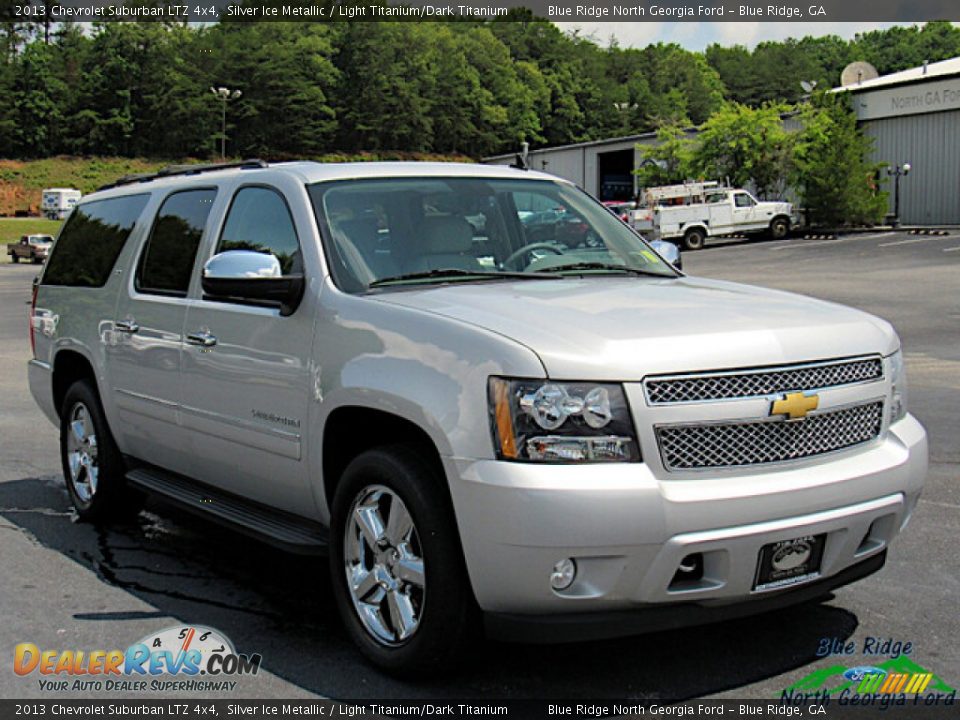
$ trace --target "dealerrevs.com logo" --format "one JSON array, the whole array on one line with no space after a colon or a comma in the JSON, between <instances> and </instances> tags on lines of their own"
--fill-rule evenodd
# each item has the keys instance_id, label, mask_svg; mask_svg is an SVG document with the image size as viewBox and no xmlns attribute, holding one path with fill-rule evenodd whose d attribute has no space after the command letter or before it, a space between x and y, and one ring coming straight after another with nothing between
<instances>
[{"instance_id":1,"label":"dealerrevs.com logo","mask_svg":"<svg viewBox=\"0 0 960 720\"><path fill-rule=\"evenodd\" d=\"M38 676L39 688L44 691L204 691L233 691L238 683L234 677L257 674L262 660L261 654L238 654L231 640L215 629L202 626L175 626L147 636L123 650L106 650L42 649L33 643L19 643L14 650L14 672L20 676Z\"/></svg>"}]
</instances>

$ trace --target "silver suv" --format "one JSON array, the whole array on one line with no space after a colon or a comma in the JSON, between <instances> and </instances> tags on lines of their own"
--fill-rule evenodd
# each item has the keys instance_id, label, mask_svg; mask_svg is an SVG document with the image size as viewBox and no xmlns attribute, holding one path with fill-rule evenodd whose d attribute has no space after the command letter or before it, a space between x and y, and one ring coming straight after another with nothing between
<instances>
[{"instance_id":1,"label":"silver suv","mask_svg":"<svg viewBox=\"0 0 960 720\"><path fill-rule=\"evenodd\" d=\"M815 598L883 567L888 544L906 524L921 492L927 461L926 432L908 412L899 340L887 322L845 307L773 291L684 276L603 206L568 182L528 170L460 164L267 164L254 160L231 167L175 168L154 176L127 179L84 198L64 225L37 286L32 307L30 381L35 400L60 430L66 485L80 518L100 522L135 509L145 490L296 551L327 553L342 620L366 656L388 670L415 676L445 666L478 634L555 641L604 637L737 617Z\"/></svg>"}]
</instances>

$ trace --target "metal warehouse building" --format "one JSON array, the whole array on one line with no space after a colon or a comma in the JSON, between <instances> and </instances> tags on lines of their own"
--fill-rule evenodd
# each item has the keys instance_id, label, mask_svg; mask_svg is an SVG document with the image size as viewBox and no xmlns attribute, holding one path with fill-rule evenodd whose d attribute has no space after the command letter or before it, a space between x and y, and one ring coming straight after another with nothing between
<instances>
[{"instance_id":1,"label":"metal warehouse building","mask_svg":"<svg viewBox=\"0 0 960 720\"><path fill-rule=\"evenodd\" d=\"M843 88L852 94L854 108L865 133L874 139L874 159L894 167L909 163L912 171L900 181L900 219L903 224L932 225L960 224L960 57L868 80ZM529 151L529 166L571 180L602 200L629 199L638 189L633 171L643 159L635 146L656 143L654 132ZM484 162L507 165L515 161L515 153L487 158ZM886 188L890 191L890 213L894 212L893 179ZM792 118L785 118L788 125L797 122Z\"/></svg>"},{"instance_id":2,"label":"metal warehouse building","mask_svg":"<svg viewBox=\"0 0 960 720\"><path fill-rule=\"evenodd\" d=\"M853 105L864 132L875 140L874 159L894 167L909 162L912 171L900 181L900 218L902 223L923 225L960 224L960 57L864 81L846 88L853 94ZM890 189L892 211L893 189L891 184Z\"/></svg>"},{"instance_id":3,"label":"metal warehouse building","mask_svg":"<svg viewBox=\"0 0 960 720\"><path fill-rule=\"evenodd\" d=\"M633 171L643 159L636 149L637 145L656 143L655 132L589 142L532 150L528 153L529 168L550 173L572 181L601 200L626 200L635 196L637 189ZM508 165L516 161L516 154L507 154L487 158L483 161L492 164Z\"/></svg>"}]
</instances>

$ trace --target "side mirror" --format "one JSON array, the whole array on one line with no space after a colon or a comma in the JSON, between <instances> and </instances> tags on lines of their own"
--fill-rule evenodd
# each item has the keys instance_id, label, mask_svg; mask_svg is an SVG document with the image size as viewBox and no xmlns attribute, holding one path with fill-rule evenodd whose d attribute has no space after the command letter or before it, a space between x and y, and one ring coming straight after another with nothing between
<instances>
[{"instance_id":1,"label":"side mirror","mask_svg":"<svg viewBox=\"0 0 960 720\"><path fill-rule=\"evenodd\" d=\"M214 255L204 264L201 282L204 293L211 298L244 302L263 303L279 306L281 315L289 315L293 313L301 300L305 286L304 275L282 275L281 265L277 257L271 254L245 250L233 250Z\"/></svg>"},{"instance_id":2,"label":"side mirror","mask_svg":"<svg viewBox=\"0 0 960 720\"><path fill-rule=\"evenodd\" d=\"M678 270L682 270L682 259L679 247L673 243L667 241L657 240L650 243L651 247L665 260Z\"/></svg>"}]
</instances>

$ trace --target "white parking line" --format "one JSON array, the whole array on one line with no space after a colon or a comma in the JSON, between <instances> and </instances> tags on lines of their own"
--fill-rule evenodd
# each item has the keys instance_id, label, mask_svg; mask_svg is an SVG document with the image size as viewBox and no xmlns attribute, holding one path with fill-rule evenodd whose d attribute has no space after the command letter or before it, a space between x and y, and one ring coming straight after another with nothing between
<instances>
[{"instance_id":1,"label":"white parking line","mask_svg":"<svg viewBox=\"0 0 960 720\"><path fill-rule=\"evenodd\" d=\"M772 251L793 249L801 247L816 246L827 245L839 243L851 239L849 236L827 240L811 240L793 245L784 245L768 248Z\"/></svg>"},{"instance_id":2,"label":"white parking line","mask_svg":"<svg viewBox=\"0 0 960 720\"><path fill-rule=\"evenodd\" d=\"M943 249L943 252L951 252L960 251L960 246L956 247L948 248Z\"/></svg>"},{"instance_id":3,"label":"white parking line","mask_svg":"<svg viewBox=\"0 0 960 720\"><path fill-rule=\"evenodd\" d=\"M856 238L861 240L870 239L874 239L884 237L888 237L896 233L889 231L874 234L856 235Z\"/></svg>"},{"instance_id":4,"label":"white parking line","mask_svg":"<svg viewBox=\"0 0 960 720\"><path fill-rule=\"evenodd\" d=\"M919 237L917 238L913 238L902 240L879 244L878 247L887 247L892 246L912 244L921 242L925 241L928 237Z\"/></svg>"}]
</instances>

